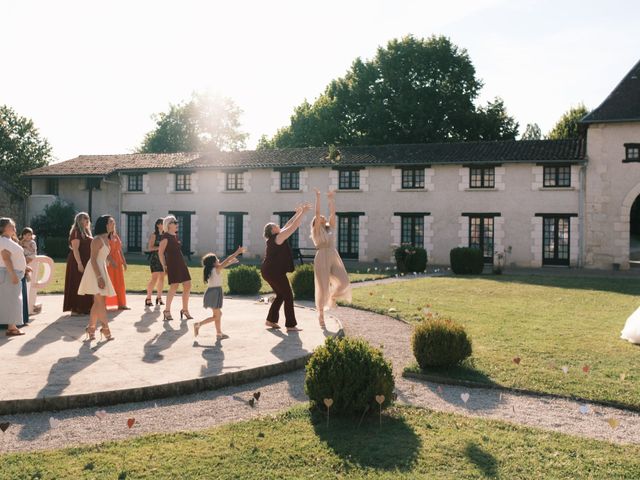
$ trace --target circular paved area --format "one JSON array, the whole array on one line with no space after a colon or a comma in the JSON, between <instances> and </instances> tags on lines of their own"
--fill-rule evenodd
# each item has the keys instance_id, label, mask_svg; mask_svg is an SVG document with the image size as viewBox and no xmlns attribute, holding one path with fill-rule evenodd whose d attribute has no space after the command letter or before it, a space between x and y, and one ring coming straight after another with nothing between
<instances>
[{"instance_id":1,"label":"circular paved area","mask_svg":"<svg viewBox=\"0 0 640 480\"><path fill-rule=\"evenodd\" d=\"M190 301L190 309L195 321L179 320L179 301L173 304L174 321L163 322L161 307L144 308L144 295L128 295L130 311L109 311L110 327L115 340L106 342L97 333L97 341L82 341L88 316L71 316L62 313L62 295L48 295L39 297L44 309L25 330L26 336L10 338L0 335L0 364L14 366L5 370L0 398L0 414L145 400L245 382L301 367L314 348L324 342L326 336L336 334L341 327L333 317L328 318L326 331L318 326L315 310L301 306L295 308L301 332L265 329L264 324L268 306L253 299L226 297L223 309L223 330L230 338L217 341L213 324L204 325L197 339L193 333L193 323L209 316L198 297Z\"/></svg>"}]
</instances>

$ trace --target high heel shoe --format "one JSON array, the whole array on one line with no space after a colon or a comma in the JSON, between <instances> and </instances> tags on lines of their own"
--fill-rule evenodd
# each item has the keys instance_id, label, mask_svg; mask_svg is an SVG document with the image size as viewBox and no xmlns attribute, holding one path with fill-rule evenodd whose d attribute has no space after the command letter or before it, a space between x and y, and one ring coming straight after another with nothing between
<instances>
[{"instance_id":1,"label":"high heel shoe","mask_svg":"<svg viewBox=\"0 0 640 480\"><path fill-rule=\"evenodd\" d=\"M153 305L152 301L150 297L147 297L145 300L145 304L146 308L148 306L153 306ZM157 300L156 303L157 305Z\"/></svg>"},{"instance_id":2,"label":"high heel shoe","mask_svg":"<svg viewBox=\"0 0 640 480\"><path fill-rule=\"evenodd\" d=\"M165 310L164 312L163 310L163 317L164 321L172 321L173 319L171 315L170 311Z\"/></svg>"},{"instance_id":3,"label":"high heel shoe","mask_svg":"<svg viewBox=\"0 0 640 480\"><path fill-rule=\"evenodd\" d=\"M155 304L158 305L165 305L165 304L162 299L161 297L156 297Z\"/></svg>"},{"instance_id":4,"label":"high heel shoe","mask_svg":"<svg viewBox=\"0 0 640 480\"><path fill-rule=\"evenodd\" d=\"M90 341L95 340L95 333L96 327L94 326L92 327L88 325L85 329L86 335L84 341Z\"/></svg>"},{"instance_id":5,"label":"high heel shoe","mask_svg":"<svg viewBox=\"0 0 640 480\"><path fill-rule=\"evenodd\" d=\"M104 326L100 329L101 339L102 341L103 336L108 341L114 340L114 338L112 335L108 326Z\"/></svg>"},{"instance_id":6,"label":"high heel shoe","mask_svg":"<svg viewBox=\"0 0 640 480\"><path fill-rule=\"evenodd\" d=\"M186 320L190 320L193 319L193 318L188 311L189 310L180 310L180 320L184 319L183 318L183 314L186 319Z\"/></svg>"}]
</instances>

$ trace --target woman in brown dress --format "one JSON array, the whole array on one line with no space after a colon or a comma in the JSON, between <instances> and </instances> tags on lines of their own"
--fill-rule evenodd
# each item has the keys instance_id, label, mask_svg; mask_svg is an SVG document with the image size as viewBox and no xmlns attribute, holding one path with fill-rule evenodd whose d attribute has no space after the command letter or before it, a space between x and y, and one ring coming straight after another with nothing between
<instances>
[{"instance_id":1,"label":"woman in brown dress","mask_svg":"<svg viewBox=\"0 0 640 480\"><path fill-rule=\"evenodd\" d=\"M90 227L90 219L88 213L81 212L76 215L69 234L69 244L70 252L67 259L64 290L63 312L70 311L72 314L83 315L89 314L93 303L93 295L78 295L78 289L83 275L84 269L91 256L91 245L92 239Z\"/></svg>"},{"instance_id":2,"label":"woman in brown dress","mask_svg":"<svg viewBox=\"0 0 640 480\"><path fill-rule=\"evenodd\" d=\"M182 308L180 311L180 318L182 321L183 316L187 319L193 319L189 312L188 304L191 286L191 280L188 268L184 259L181 249L181 244L177 237L178 225L177 219L173 216L169 215L163 221L164 232L159 245L158 254L161 263L168 277L169 289L167 295L166 307L163 313L164 320L168 321L173 319L170 311L173 298L180 284L182 284Z\"/></svg>"},{"instance_id":3,"label":"woman in brown dress","mask_svg":"<svg viewBox=\"0 0 640 480\"><path fill-rule=\"evenodd\" d=\"M281 229L277 224L271 223L266 224L264 230L264 236L266 240L266 252L261 268L262 275L272 288L276 296L269 310L266 321L266 326L273 329L279 329L278 321L280 308L284 302L285 324L287 331L300 331L295 316L292 290L286 274L294 270L293 257L291 248L286 240L297 230L301 223L303 215L312 208L310 204L304 204L297 207L294 215Z\"/></svg>"}]
</instances>

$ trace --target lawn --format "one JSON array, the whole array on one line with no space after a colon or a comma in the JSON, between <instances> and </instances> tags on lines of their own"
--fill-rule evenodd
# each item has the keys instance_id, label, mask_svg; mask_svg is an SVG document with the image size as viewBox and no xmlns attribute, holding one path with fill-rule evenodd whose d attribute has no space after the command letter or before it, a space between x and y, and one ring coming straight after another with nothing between
<instances>
[{"instance_id":1,"label":"lawn","mask_svg":"<svg viewBox=\"0 0 640 480\"><path fill-rule=\"evenodd\" d=\"M130 260L125 277L127 292L144 293L146 290L146 285L150 278L150 272L148 264L140 260ZM64 281L66 266L66 262L62 260L55 260L54 275L53 281L41 292L48 293L62 293L64 290ZM189 268L192 280L192 293L204 293L205 288L205 284L202 279L202 268L198 262L194 261L189 263ZM361 273L357 271L349 273L350 282L358 282L386 277L390 275L375 272L369 273ZM266 293L271 292L271 288L264 280L262 283L261 293ZM223 273L223 285L225 292L228 292L226 277L228 270ZM167 288L165 279L165 293Z\"/></svg>"},{"instance_id":2,"label":"lawn","mask_svg":"<svg viewBox=\"0 0 640 480\"><path fill-rule=\"evenodd\" d=\"M639 306L640 281L628 278L609 278L549 276L506 276L424 278L407 282L354 289L354 306L399 317L410 322L417 322L423 318L422 308L430 304L430 312L450 317L464 325L473 342L473 360L464 367L429 372L435 374L536 391L576 396L593 400L619 403L640 409L640 347L619 339L620 332L628 315ZM519 365L513 361L518 356L521 360Z\"/></svg>"},{"instance_id":3,"label":"lawn","mask_svg":"<svg viewBox=\"0 0 640 480\"><path fill-rule=\"evenodd\" d=\"M364 478L378 479L421 478L455 479L476 478L532 479L537 478L585 478L636 479L640 477L640 446L617 446L608 442L579 438L500 422L477 419L409 407L395 407L382 417L381 427L375 415L358 427L356 419L343 420L331 418L329 426L320 415L313 416L301 406L282 414L197 432L146 436L124 441L46 452L0 455L0 479L24 479L93 478L97 479L252 478L258 479L289 478L301 479Z\"/></svg>"}]
</instances>

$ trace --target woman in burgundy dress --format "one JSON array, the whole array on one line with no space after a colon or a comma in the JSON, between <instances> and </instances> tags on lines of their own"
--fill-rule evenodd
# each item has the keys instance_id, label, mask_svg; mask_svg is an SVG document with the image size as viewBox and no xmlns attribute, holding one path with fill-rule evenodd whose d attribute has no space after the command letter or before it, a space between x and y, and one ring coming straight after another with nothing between
<instances>
[{"instance_id":1,"label":"woman in burgundy dress","mask_svg":"<svg viewBox=\"0 0 640 480\"><path fill-rule=\"evenodd\" d=\"M173 298L180 284L182 284L182 308L180 311L180 318L182 321L183 316L187 319L194 318L189 314L188 304L191 286L191 278L181 250L181 244L177 237L178 225L177 219L174 216L170 215L164 218L163 225L164 232L159 245L158 255L164 270L167 274L168 278L169 288L167 295L166 307L163 313L164 320L168 321L173 319L170 311Z\"/></svg>"},{"instance_id":2,"label":"woman in burgundy dress","mask_svg":"<svg viewBox=\"0 0 640 480\"><path fill-rule=\"evenodd\" d=\"M278 321L280 308L284 302L285 324L287 331L300 331L295 316L292 290L286 274L294 270L293 257L289 243L285 241L297 230L301 223L303 215L313 207L307 203L297 207L294 215L281 229L276 223L267 223L264 228L264 236L266 240L266 252L261 268L262 275L272 288L276 296L269 310L266 321L266 326L273 329L279 329Z\"/></svg>"},{"instance_id":3,"label":"woman in burgundy dress","mask_svg":"<svg viewBox=\"0 0 640 480\"><path fill-rule=\"evenodd\" d=\"M78 288L83 275L84 269L91 256L91 244L92 240L89 214L85 212L81 212L76 215L69 234L69 245L70 251L67 259L64 290L63 311L71 311L71 315L88 315L93 304L93 295L78 295Z\"/></svg>"}]
</instances>

